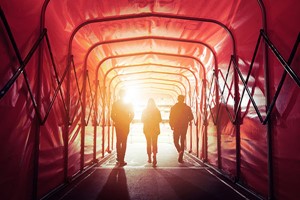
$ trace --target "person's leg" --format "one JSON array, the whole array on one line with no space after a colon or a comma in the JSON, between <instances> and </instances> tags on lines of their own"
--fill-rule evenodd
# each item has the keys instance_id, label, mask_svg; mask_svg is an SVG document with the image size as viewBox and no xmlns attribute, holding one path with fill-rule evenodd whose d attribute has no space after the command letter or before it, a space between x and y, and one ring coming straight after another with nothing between
<instances>
[{"instance_id":1,"label":"person's leg","mask_svg":"<svg viewBox=\"0 0 300 200\"><path fill-rule=\"evenodd\" d=\"M185 147L186 136L186 132L184 132L184 129L183 131L180 135L180 151L184 151Z\"/></svg>"},{"instance_id":2,"label":"person's leg","mask_svg":"<svg viewBox=\"0 0 300 200\"><path fill-rule=\"evenodd\" d=\"M179 144L179 138L180 134L179 134L178 130L174 130L173 135L174 144L178 152L178 154L181 150L181 146Z\"/></svg>"},{"instance_id":3,"label":"person's leg","mask_svg":"<svg viewBox=\"0 0 300 200\"><path fill-rule=\"evenodd\" d=\"M122 135L121 140L121 144L120 157L121 161L120 162L124 164L126 164L126 162L124 161L127 145L127 141L128 133L125 133L125 131Z\"/></svg>"},{"instance_id":4,"label":"person's leg","mask_svg":"<svg viewBox=\"0 0 300 200\"><path fill-rule=\"evenodd\" d=\"M186 132L187 132L186 128L183 128L180 133L180 151L178 159L178 160L181 164L183 162L183 158L185 146L186 136Z\"/></svg>"},{"instance_id":5,"label":"person's leg","mask_svg":"<svg viewBox=\"0 0 300 200\"><path fill-rule=\"evenodd\" d=\"M147 134L149 133L145 134L146 140L146 146L148 158L148 162L151 163L152 162L151 157L151 138L149 134Z\"/></svg>"},{"instance_id":6,"label":"person's leg","mask_svg":"<svg viewBox=\"0 0 300 200\"><path fill-rule=\"evenodd\" d=\"M157 144L158 136L159 135L155 134L152 136L152 145L153 149L152 147L153 151L153 154L156 154L158 152L158 148Z\"/></svg>"},{"instance_id":7,"label":"person's leg","mask_svg":"<svg viewBox=\"0 0 300 200\"><path fill-rule=\"evenodd\" d=\"M118 162L122 161L120 160L121 158L120 159L121 153L121 140L122 142L120 130L116 127L116 144L117 158L117 162Z\"/></svg>"},{"instance_id":8,"label":"person's leg","mask_svg":"<svg viewBox=\"0 0 300 200\"><path fill-rule=\"evenodd\" d=\"M158 135L157 134L153 134L152 136L152 140L153 154L153 166L156 166L157 162L156 155L158 150L157 147L157 143Z\"/></svg>"}]
</instances>

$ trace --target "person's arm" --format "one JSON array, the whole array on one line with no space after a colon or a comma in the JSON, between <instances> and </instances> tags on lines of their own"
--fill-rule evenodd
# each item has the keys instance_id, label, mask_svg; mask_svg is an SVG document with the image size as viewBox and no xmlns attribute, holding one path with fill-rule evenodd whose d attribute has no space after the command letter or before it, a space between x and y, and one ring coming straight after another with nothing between
<instances>
[{"instance_id":1,"label":"person's arm","mask_svg":"<svg viewBox=\"0 0 300 200\"><path fill-rule=\"evenodd\" d=\"M172 130L174 130L174 119L173 106L170 111L169 120L169 124Z\"/></svg>"},{"instance_id":2,"label":"person's arm","mask_svg":"<svg viewBox=\"0 0 300 200\"><path fill-rule=\"evenodd\" d=\"M115 105L114 103L112 106L111 114L111 118L115 123L116 117L116 113L115 108L116 110Z\"/></svg>"},{"instance_id":3,"label":"person's arm","mask_svg":"<svg viewBox=\"0 0 300 200\"><path fill-rule=\"evenodd\" d=\"M192 107L188 107L189 109L189 113L188 111L189 115L188 113L188 120L190 124L193 119L194 119L193 114L191 108Z\"/></svg>"},{"instance_id":4,"label":"person's arm","mask_svg":"<svg viewBox=\"0 0 300 200\"><path fill-rule=\"evenodd\" d=\"M158 110L159 119L158 117L159 120L159 123L162 122L161 112Z\"/></svg>"}]
</instances>

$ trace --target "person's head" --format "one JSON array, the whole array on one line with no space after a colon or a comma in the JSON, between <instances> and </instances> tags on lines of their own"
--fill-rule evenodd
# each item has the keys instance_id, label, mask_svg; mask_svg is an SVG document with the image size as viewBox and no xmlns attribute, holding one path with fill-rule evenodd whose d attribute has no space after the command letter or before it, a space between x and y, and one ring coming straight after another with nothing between
<instances>
[{"instance_id":1,"label":"person's head","mask_svg":"<svg viewBox=\"0 0 300 200\"><path fill-rule=\"evenodd\" d=\"M156 107L156 106L155 102L153 98L149 98L147 105L147 108L152 108Z\"/></svg>"},{"instance_id":2,"label":"person's head","mask_svg":"<svg viewBox=\"0 0 300 200\"><path fill-rule=\"evenodd\" d=\"M179 101L177 102L183 103L185 99L185 96L183 95L179 95L177 99Z\"/></svg>"}]
</instances>

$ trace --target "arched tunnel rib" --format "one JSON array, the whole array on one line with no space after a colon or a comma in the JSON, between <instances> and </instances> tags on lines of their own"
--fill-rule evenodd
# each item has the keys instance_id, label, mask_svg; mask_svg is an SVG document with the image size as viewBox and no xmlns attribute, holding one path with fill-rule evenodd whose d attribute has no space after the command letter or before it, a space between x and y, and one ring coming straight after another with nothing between
<instances>
[{"instance_id":1,"label":"arched tunnel rib","mask_svg":"<svg viewBox=\"0 0 300 200\"><path fill-rule=\"evenodd\" d=\"M112 1L79 0L73 1L46 0L42 1L0 0L0 49L1 55L0 82L1 88L0 108L1 120L0 143L2 180L0 184L1 199L42 199L116 199L120 196L125 199L298 199L299 155L299 133L299 79L297 68L299 64L299 3L292 0L280 1L191 0L187 3L179 0L131 1L126 0ZM114 169L114 126L110 118L110 107L120 87L129 88L127 84L134 83L148 93L144 95L133 122L129 139L128 166ZM147 98L153 95L163 116L162 131L160 135L158 167L154 168L143 160L145 146L141 145L144 138L139 117ZM172 132L167 124L170 107L176 103L177 95L182 93L187 95L187 104L191 106L195 119L188 130L184 156L185 164L178 164L172 141ZM228 113L235 113L234 121ZM264 40L256 43L258 36ZM113 190L117 184L118 190Z\"/></svg>"}]
</instances>

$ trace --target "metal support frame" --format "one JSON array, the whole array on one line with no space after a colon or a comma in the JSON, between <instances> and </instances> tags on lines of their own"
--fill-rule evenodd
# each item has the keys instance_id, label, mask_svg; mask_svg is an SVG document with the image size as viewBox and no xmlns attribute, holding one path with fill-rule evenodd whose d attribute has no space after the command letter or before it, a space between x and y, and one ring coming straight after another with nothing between
<instances>
[{"instance_id":1,"label":"metal support frame","mask_svg":"<svg viewBox=\"0 0 300 200\"><path fill-rule=\"evenodd\" d=\"M262 8L263 18L264 27L266 27L266 20L264 8L262 0L257 0L259 6ZM45 11L46 9L46 8L50 0L46 0L43 7L45 7ZM271 199L273 194L272 193L273 190L271 186L270 190L271 188L270 192L271 190L271 195L270 197ZM277 91L278 91L278 95L280 90L278 90L277 90L276 93L277 95ZM112 19L115 20L116 20L116 18ZM106 21L105 19L104 21ZM267 52L265 53L267 54ZM266 56L267 59L267 55ZM282 79L284 79L283 77ZM270 110L272 110L271 108ZM267 119L266 121L268 121ZM235 53L235 50L234 51ZM270 136L270 133L269 134Z\"/></svg>"},{"instance_id":2,"label":"metal support frame","mask_svg":"<svg viewBox=\"0 0 300 200\"><path fill-rule=\"evenodd\" d=\"M285 80L285 79L288 74L299 88L300 86L300 78L290 66L297 51L300 41L300 32L298 35L291 52L288 61L285 60L275 46L270 40L264 31L265 30L261 30L254 53L249 69L246 79L243 77L242 73L238 67L236 60L232 57L226 76L224 80L224 85L223 89L219 91L221 95L221 97L225 103L226 109L230 119L233 124L238 123L238 113L241 108L241 103L243 100L245 90L251 102L262 125L266 125L271 119L271 115L277 99L279 95ZM268 100L267 109L265 118L263 118L261 113L254 99L250 90L247 85L258 50L259 45L261 42L261 38L263 38L267 46L279 61L284 69L281 79L273 97L274 98ZM231 87L228 86L227 81L226 83L231 64L233 65L234 69L238 76L239 80L241 80L244 86L241 97L237 104L238 106L235 112L235 116L232 116L227 106L226 101L224 95L223 97L225 86L229 91L229 97ZM272 199L274 198L274 182L273 178L272 143L271 133L268 132L268 162L269 192L269 198ZM219 87L220 89L220 83L216 80ZM219 110L218 109L216 120L217 122L218 114Z\"/></svg>"},{"instance_id":3,"label":"metal support frame","mask_svg":"<svg viewBox=\"0 0 300 200\"><path fill-rule=\"evenodd\" d=\"M34 150L34 159L33 182L33 191L32 195L33 199L37 199L38 183L39 160L39 156L40 126L45 124L51 111L55 101L57 98L59 92L60 94L66 114L66 118L68 119L66 102L65 102L62 90L62 83L66 76L67 69L60 80L57 70L48 35L47 34L47 29L43 28L42 27L41 32L38 38L33 45L29 52L25 57L23 61L21 54L18 48L11 30L4 13L0 6L0 18L4 26L9 38L20 65L16 71L0 91L0 100L5 96L13 84L14 84L21 74L23 74L26 85L35 111L36 127L34 134L35 139ZM57 86L54 91L54 94L52 98L44 116L42 116L40 110L41 110L40 89L41 88L37 88L37 100L34 96L31 88L29 82L26 71L26 67L31 59L35 52L39 51L38 83L39 81L40 83L42 74L41 70L43 57L42 50L43 52L42 46L41 46L44 39L46 40L46 46L48 50L55 75ZM65 177L67 172L65 170Z\"/></svg>"},{"instance_id":4,"label":"metal support frame","mask_svg":"<svg viewBox=\"0 0 300 200\"><path fill-rule=\"evenodd\" d=\"M109 21L122 20L138 18L157 17L184 20L195 21L202 22L211 23L215 24L225 30L229 35L232 41L233 47L233 54L235 55L236 50L235 49L235 43L233 35L229 29L225 25L220 22L216 20L211 19L199 18L180 16L175 16L171 15L159 14L149 13L151 14L145 13L147 14L132 15L128 15L116 17L110 17L106 18L89 20L83 23L76 27L74 31L72 33L69 42L69 46L68 55L72 55L72 42L74 38L76 33L83 27L86 25L93 23L105 22Z\"/></svg>"},{"instance_id":5,"label":"metal support frame","mask_svg":"<svg viewBox=\"0 0 300 200\"><path fill-rule=\"evenodd\" d=\"M208 45L200 41L197 41L185 39L172 38L168 37L150 36L145 36L143 37L138 37L122 39L117 39L113 40L105 41L98 42L91 46L88 50L85 57L84 62L84 67L86 70L87 66L87 61L90 54L95 48L101 45L105 44L109 44L122 42L133 41L150 39L161 40L171 41L178 42L190 43L199 44L204 46L209 49L213 56L215 64L215 69L217 65L217 61L216 54L212 48ZM94 133L95 137L93 138L96 138L96 127L97 125L95 123L94 129ZM94 115L95 116L94 119L97 115L97 110L96 108ZM198 111L198 104L196 104L196 111L197 111ZM197 130L197 137L198 135L198 128ZM96 145L94 148L94 153L95 151ZM96 141L94 141L94 144L96 144ZM197 116L198 119L198 114L196 112ZM97 107L97 102L96 105Z\"/></svg>"},{"instance_id":6,"label":"metal support frame","mask_svg":"<svg viewBox=\"0 0 300 200\"><path fill-rule=\"evenodd\" d=\"M229 32L230 32L225 25L215 20L197 18L187 17L183 17L164 15L151 14L153 15L145 14L142 15L138 17L166 17L170 18L186 20L203 21L217 24L222 27ZM59 83L58 89L55 92L55 96L53 99L53 101L49 107L48 111L45 117L40 124L44 124L46 122L47 118L48 115L52 107L57 95L61 88L61 84L66 76L67 76L67 80L70 80L70 75L69 71L70 65L70 61L69 56L72 56L71 49L70 47L69 50L68 63L65 72L61 81L58 81ZM46 9L50 1L51 0L45 0L42 11L41 20L41 28L45 27L44 26L45 16ZM68 96L67 101L67 105L65 106L67 113L67 118L69 118L70 106L70 100ZM70 120L66 119L66 129L65 140L68 138L68 133ZM126 17L131 18L136 18L136 16L127 16L122 18L126 20ZM84 98L83 107L85 110L85 99L86 95L84 94L83 93ZM68 152L65 152L65 159L68 159ZM67 90L68 95L70 91L70 87L68 85ZM68 141L66 141L63 144L68 145ZM66 168L68 166L66 166L68 162L66 160L65 165ZM41 122L41 117L37 118L40 119L37 121ZM83 88L83 92L85 93L85 88ZM37 109L36 110L37 115L39 113ZM70 42L74 39L71 37ZM121 16L116 20L120 20ZM67 170L65 170L65 174L67 174ZM38 101L37 105L40 106ZM40 63L41 65L41 61L40 59ZM37 132L39 133L39 129ZM41 75L41 73L38 74ZM117 19L112 19L115 20ZM230 34L232 37L231 33ZM65 149L67 148L66 146Z\"/></svg>"},{"instance_id":7,"label":"metal support frame","mask_svg":"<svg viewBox=\"0 0 300 200\"><path fill-rule=\"evenodd\" d=\"M234 69L238 74L239 78L242 82L244 87L242 93L241 97L238 103L238 108L240 109L243 98L246 91L260 121L263 125L267 124L280 92L284 83L287 74L289 74L296 84L300 87L300 78L291 67L290 65L292 62L299 45L300 41L300 35L299 33L288 60L287 62L281 55L262 30L259 38L263 35L264 38L268 39L267 45L272 51L276 57L280 62L284 68L281 79L270 104L267 109L266 113L267 113L265 118L263 118L261 113L254 99L250 90L247 85L249 79L256 55L258 51L257 50L259 45L257 45L251 64L247 75L246 80L243 76L238 66L236 62L232 57L232 62ZM232 88L228 86L227 81L229 69L224 80L224 86L222 91L220 91L222 99L226 102L224 94L225 85L228 90ZM234 117L229 112L230 118L232 123L236 123L237 117L236 111ZM260 38L257 43L260 43ZM219 87L220 89L220 85L218 82Z\"/></svg>"},{"instance_id":8,"label":"metal support frame","mask_svg":"<svg viewBox=\"0 0 300 200\"><path fill-rule=\"evenodd\" d=\"M116 56L112 56L108 57L105 58L100 61L97 67L96 74L96 80L99 80L98 76L99 70L100 69L102 64L107 60L114 58L119 58L132 56L136 56L148 54L160 55L169 56L183 57L186 58L193 59L197 62L201 64L200 65L203 69L205 73L205 71L204 67L200 60L198 60L198 58L192 56L182 55L173 54L157 52L142 52L138 53L126 54ZM102 133L102 140L103 140L102 145L102 149L103 155L101 156L104 156L105 146L104 148L104 143L105 137L104 139L105 133L105 112L101 112L103 113L102 120L102 128L103 126ZM105 91L103 97L103 111L105 110L106 106L105 107L106 97L106 83L104 80L103 85L104 89L105 87ZM196 87L197 93L198 95L198 90L197 88L198 84L198 80L194 74L195 73L191 73L194 75L196 82ZM96 92L96 97L95 97L97 100L97 94ZM187 69L186 67L185 69Z\"/></svg>"}]
</instances>

